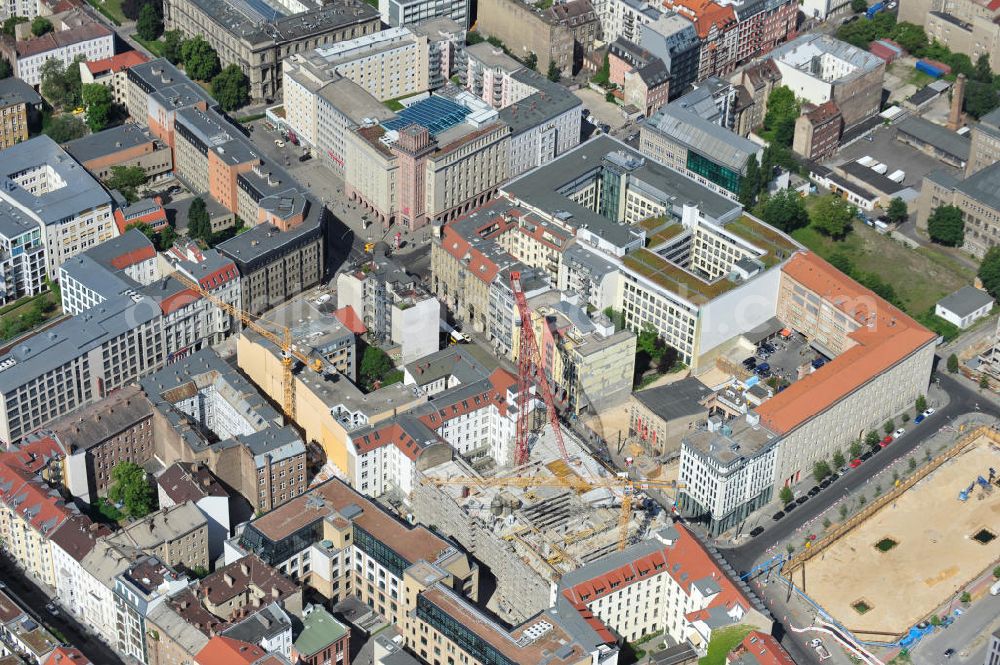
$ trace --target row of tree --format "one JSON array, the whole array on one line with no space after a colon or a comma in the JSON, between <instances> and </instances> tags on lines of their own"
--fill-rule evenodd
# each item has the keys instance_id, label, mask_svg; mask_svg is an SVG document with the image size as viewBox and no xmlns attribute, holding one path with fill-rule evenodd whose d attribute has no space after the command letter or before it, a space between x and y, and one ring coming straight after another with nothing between
<instances>
[{"instance_id":1,"label":"row of tree","mask_svg":"<svg viewBox=\"0 0 1000 665\"><path fill-rule=\"evenodd\" d=\"M249 80L237 64L232 64L222 69L217 53L207 41L199 35L186 40L180 31L172 30L163 34L163 54L172 64L182 65L189 76L194 79L211 83L212 93L224 111L233 111L249 103Z\"/></svg>"}]
</instances>

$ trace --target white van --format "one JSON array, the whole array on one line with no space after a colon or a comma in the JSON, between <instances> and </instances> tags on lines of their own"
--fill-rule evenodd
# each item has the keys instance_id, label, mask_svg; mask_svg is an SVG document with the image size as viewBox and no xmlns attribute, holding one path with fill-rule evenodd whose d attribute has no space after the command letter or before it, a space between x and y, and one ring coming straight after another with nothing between
<instances>
[{"instance_id":1,"label":"white van","mask_svg":"<svg viewBox=\"0 0 1000 665\"><path fill-rule=\"evenodd\" d=\"M995 596L1000 595L1000 580L997 580L990 588L990 593Z\"/></svg>"}]
</instances>

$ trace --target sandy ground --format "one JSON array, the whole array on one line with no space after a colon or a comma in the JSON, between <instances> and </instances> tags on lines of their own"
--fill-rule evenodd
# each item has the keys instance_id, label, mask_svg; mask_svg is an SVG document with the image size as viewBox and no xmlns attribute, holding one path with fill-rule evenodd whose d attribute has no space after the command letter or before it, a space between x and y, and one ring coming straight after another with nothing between
<instances>
[{"instance_id":1,"label":"sandy ground","mask_svg":"<svg viewBox=\"0 0 1000 665\"><path fill-rule=\"evenodd\" d=\"M965 504L957 499L958 494L980 475L986 476L990 467L1000 467L1000 449L984 437L957 457L948 461L898 498L805 564L805 592L851 630L862 635L879 632L897 635L903 633L959 591L963 586L1000 557L1000 487L987 494L977 487ZM988 544L979 543L971 537L986 526L998 536ZM887 537L899 543L887 552L880 552L874 544ZM872 608L862 615L851 606L862 600ZM795 582L802 585L802 572L796 571Z\"/></svg>"}]
</instances>

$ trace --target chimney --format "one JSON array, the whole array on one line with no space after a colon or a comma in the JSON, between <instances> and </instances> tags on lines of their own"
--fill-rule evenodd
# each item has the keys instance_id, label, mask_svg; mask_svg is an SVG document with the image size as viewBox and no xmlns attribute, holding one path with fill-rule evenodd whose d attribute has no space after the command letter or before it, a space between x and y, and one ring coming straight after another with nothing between
<instances>
[{"instance_id":1,"label":"chimney","mask_svg":"<svg viewBox=\"0 0 1000 665\"><path fill-rule=\"evenodd\" d=\"M957 78L952 90L951 106L947 125L948 129L954 131L958 129L961 123L962 117L962 108L964 99L966 80L966 76L960 73Z\"/></svg>"},{"instance_id":2,"label":"chimney","mask_svg":"<svg viewBox=\"0 0 1000 665\"><path fill-rule=\"evenodd\" d=\"M226 584L230 587L233 587L235 579L230 574L226 573L224 576L224 580Z\"/></svg>"}]
</instances>

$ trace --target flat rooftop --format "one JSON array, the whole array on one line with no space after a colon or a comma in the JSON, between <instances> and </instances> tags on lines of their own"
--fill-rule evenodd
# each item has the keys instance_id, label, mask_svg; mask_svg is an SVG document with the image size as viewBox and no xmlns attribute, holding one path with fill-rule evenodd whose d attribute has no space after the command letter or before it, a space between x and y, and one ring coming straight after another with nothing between
<instances>
[{"instance_id":1,"label":"flat rooftop","mask_svg":"<svg viewBox=\"0 0 1000 665\"><path fill-rule=\"evenodd\" d=\"M308 7L306 11L288 15L284 7L275 2L269 3L264 0L193 0L195 5L227 32L252 45L265 45L272 42L278 44L332 31L344 26L369 21L378 18L378 9L360 0L336 0L328 4L307 0L303 3Z\"/></svg>"}]
</instances>

